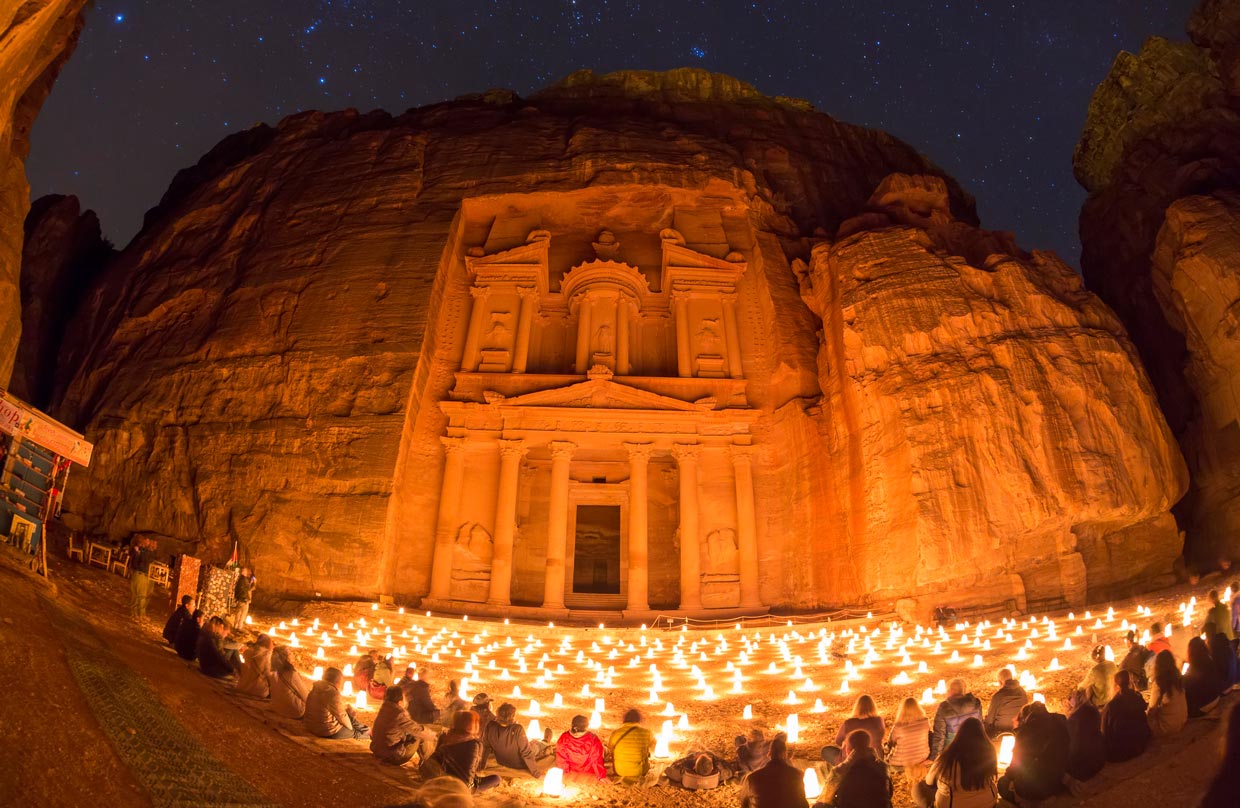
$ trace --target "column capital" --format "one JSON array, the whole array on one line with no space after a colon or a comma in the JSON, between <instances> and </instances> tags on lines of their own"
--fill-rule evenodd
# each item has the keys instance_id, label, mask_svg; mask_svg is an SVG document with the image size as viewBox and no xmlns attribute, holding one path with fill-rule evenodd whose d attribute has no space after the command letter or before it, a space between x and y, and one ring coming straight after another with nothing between
<instances>
[{"instance_id":1,"label":"column capital","mask_svg":"<svg viewBox=\"0 0 1240 808\"><path fill-rule=\"evenodd\" d=\"M638 460L642 462L648 461L653 453L653 444L649 443L634 443L626 442L621 445L627 450L630 461Z\"/></svg>"},{"instance_id":2,"label":"column capital","mask_svg":"<svg viewBox=\"0 0 1240 808\"><path fill-rule=\"evenodd\" d=\"M700 455L701 445L694 443L674 443L671 448L671 452L679 463L692 462L696 462Z\"/></svg>"},{"instance_id":3,"label":"column capital","mask_svg":"<svg viewBox=\"0 0 1240 808\"><path fill-rule=\"evenodd\" d=\"M505 459L514 458L520 459L527 453L528 447L523 439L499 439L497 442L499 446L501 457Z\"/></svg>"},{"instance_id":4,"label":"column capital","mask_svg":"<svg viewBox=\"0 0 1240 808\"><path fill-rule=\"evenodd\" d=\"M687 303L693 295L690 291L682 289L677 289L673 288L671 291L669 296L672 303L678 305L682 303Z\"/></svg>"},{"instance_id":5,"label":"column capital","mask_svg":"<svg viewBox=\"0 0 1240 808\"><path fill-rule=\"evenodd\" d=\"M734 462L742 462L747 463L751 462L756 453L756 447L752 445L733 444L728 447L729 454Z\"/></svg>"},{"instance_id":6,"label":"column capital","mask_svg":"<svg viewBox=\"0 0 1240 808\"><path fill-rule=\"evenodd\" d=\"M725 292L721 294L721 299L725 304L734 305L739 301L739 295L735 290L730 292Z\"/></svg>"},{"instance_id":7,"label":"column capital","mask_svg":"<svg viewBox=\"0 0 1240 808\"><path fill-rule=\"evenodd\" d=\"M466 437L441 436L440 440L445 449L445 454L450 455L458 454L464 451L468 442Z\"/></svg>"},{"instance_id":8,"label":"column capital","mask_svg":"<svg viewBox=\"0 0 1240 808\"><path fill-rule=\"evenodd\" d=\"M516 294L523 300L532 299L537 298L539 293L537 288L533 286L520 286L516 287Z\"/></svg>"},{"instance_id":9,"label":"column capital","mask_svg":"<svg viewBox=\"0 0 1240 808\"><path fill-rule=\"evenodd\" d=\"M491 289L486 286L475 286L470 286L470 294L474 299L485 300L491 294Z\"/></svg>"},{"instance_id":10,"label":"column capital","mask_svg":"<svg viewBox=\"0 0 1240 808\"><path fill-rule=\"evenodd\" d=\"M578 445L570 441L560 441L552 441L547 444L553 460L560 459L570 459Z\"/></svg>"}]
</instances>

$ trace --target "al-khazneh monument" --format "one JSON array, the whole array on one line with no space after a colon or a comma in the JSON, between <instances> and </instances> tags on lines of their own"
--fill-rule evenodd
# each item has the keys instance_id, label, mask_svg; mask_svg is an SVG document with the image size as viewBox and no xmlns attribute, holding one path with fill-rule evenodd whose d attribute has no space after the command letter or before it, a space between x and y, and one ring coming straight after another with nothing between
<instances>
[{"instance_id":1,"label":"al-khazneh monument","mask_svg":"<svg viewBox=\"0 0 1240 808\"><path fill-rule=\"evenodd\" d=\"M404 113L307 113L233 136L177 178L136 239L101 270L63 337L49 408L96 443L92 467L71 486L66 516L92 533L153 535L166 550L225 556L237 541L269 591L295 596L375 597L473 613L544 615L683 613L717 615L859 604L923 614L937 604L1037 609L1121 594L1166 581L1183 543L1170 509L1186 489L1185 467L1122 325L1055 255L1019 250L1010 236L979 230L970 198L921 155L888 135L841 123L789 99L771 99L730 78L685 69L668 73L579 74L527 100L499 91ZM40 221L31 221L29 244L40 245Z\"/></svg>"}]
</instances>

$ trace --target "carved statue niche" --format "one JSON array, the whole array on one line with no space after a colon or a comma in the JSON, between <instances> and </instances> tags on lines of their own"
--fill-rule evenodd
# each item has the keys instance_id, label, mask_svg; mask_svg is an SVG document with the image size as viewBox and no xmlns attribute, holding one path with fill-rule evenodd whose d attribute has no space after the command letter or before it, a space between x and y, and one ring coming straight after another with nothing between
<instances>
[{"instance_id":1,"label":"carved statue niche","mask_svg":"<svg viewBox=\"0 0 1240 808\"><path fill-rule=\"evenodd\" d=\"M481 344L479 370L485 372L506 372L509 368L509 361L512 354L514 334L509 322L512 318L511 312L493 309L490 313L490 323L482 337Z\"/></svg>"},{"instance_id":2,"label":"carved statue niche","mask_svg":"<svg viewBox=\"0 0 1240 808\"><path fill-rule=\"evenodd\" d=\"M700 327L695 334L698 350L696 357L699 377L722 378L727 375L727 371L723 348L723 339L721 335L721 326L719 318L702 318Z\"/></svg>"},{"instance_id":3,"label":"carved statue niche","mask_svg":"<svg viewBox=\"0 0 1240 808\"><path fill-rule=\"evenodd\" d=\"M614 335L610 324L605 322L600 325L596 331L594 339L594 354L610 355L614 352L615 344Z\"/></svg>"},{"instance_id":4,"label":"carved statue niche","mask_svg":"<svg viewBox=\"0 0 1240 808\"><path fill-rule=\"evenodd\" d=\"M702 565L704 582L731 582L739 580L739 563L736 532L730 528L723 528L712 531L705 539L705 554Z\"/></svg>"},{"instance_id":5,"label":"carved statue niche","mask_svg":"<svg viewBox=\"0 0 1240 808\"><path fill-rule=\"evenodd\" d=\"M481 525L475 522L466 522L459 528L454 542L452 576L454 581L469 582L490 581L493 546L491 534Z\"/></svg>"}]
</instances>

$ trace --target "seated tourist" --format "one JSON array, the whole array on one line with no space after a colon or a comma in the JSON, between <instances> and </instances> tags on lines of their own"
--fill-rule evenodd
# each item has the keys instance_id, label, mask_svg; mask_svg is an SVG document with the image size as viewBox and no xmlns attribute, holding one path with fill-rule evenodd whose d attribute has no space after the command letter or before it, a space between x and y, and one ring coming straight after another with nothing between
<instances>
[{"instance_id":1,"label":"seated tourist","mask_svg":"<svg viewBox=\"0 0 1240 808\"><path fill-rule=\"evenodd\" d=\"M998 674L999 690L993 695L987 710L984 725L991 737L996 737L1002 733L1013 731L1021 709L1029 702L1029 697L1016 679L1012 670L1004 667Z\"/></svg>"},{"instance_id":2,"label":"seated tourist","mask_svg":"<svg viewBox=\"0 0 1240 808\"><path fill-rule=\"evenodd\" d=\"M1204 640L1200 637L1193 637L1189 642L1187 650L1187 670L1184 674L1183 681L1186 699L1187 713L1189 718L1200 717L1214 710L1224 689L1220 676Z\"/></svg>"},{"instance_id":3,"label":"seated tourist","mask_svg":"<svg viewBox=\"0 0 1240 808\"><path fill-rule=\"evenodd\" d=\"M929 748L930 723L922 707L915 698L909 697L902 701L890 730L886 743L888 749L887 762L901 773L906 782L907 788L911 794L926 773L926 762L929 757Z\"/></svg>"},{"instance_id":4,"label":"seated tourist","mask_svg":"<svg viewBox=\"0 0 1240 808\"><path fill-rule=\"evenodd\" d=\"M1223 692L1227 692L1240 682L1240 664L1233 643L1227 639L1223 633L1216 631L1208 636L1209 651L1218 673Z\"/></svg>"},{"instance_id":5,"label":"seated tourist","mask_svg":"<svg viewBox=\"0 0 1240 808\"><path fill-rule=\"evenodd\" d=\"M371 731L370 749L376 758L385 763L400 766L408 762L419 748L419 736L422 730L409 716L404 705L404 693L399 687L392 687L387 689Z\"/></svg>"},{"instance_id":6,"label":"seated tourist","mask_svg":"<svg viewBox=\"0 0 1240 808\"><path fill-rule=\"evenodd\" d=\"M190 618L183 621L178 629L174 646L178 655L188 661L194 661L197 657L197 645L202 626L205 618L203 611L199 609L194 611Z\"/></svg>"},{"instance_id":7,"label":"seated tourist","mask_svg":"<svg viewBox=\"0 0 1240 808\"><path fill-rule=\"evenodd\" d=\"M1022 709L1015 734L1015 744L1011 762L1006 772L998 781L998 789L1001 796L1011 802L1044 800L1062 790L1068 762L1070 740L1064 715L1050 714L1043 703L1034 701Z\"/></svg>"},{"instance_id":8,"label":"seated tourist","mask_svg":"<svg viewBox=\"0 0 1240 808\"><path fill-rule=\"evenodd\" d=\"M190 595L184 595L181 599L180 603L169 617L165 624L162 635L168 644L174 644L180 627L184 621L191 617L194 598Z\"/></svg>"},{"instance_id":9,"label":"seated tourist","mask_svg":"<svg viewBox=\"0 0 1240 808\"><path fill-rule=\"evenodd\" d=\"M1156 656L1160 652L1164 650L1173 653L1173 650L1169 641L1166 637L1163 624L1159 622L1155 622L1150 628L1151 639L1147 647L1150 653Z\"/></svg>"},{"instance_id":10,"label":"seated tourist","mask_svg":"<svg viewBox=\"0 0 1240 808\"><path fill-rule=\"evenodd\" d=\"M527 737L525 727L515 721L517 711L514 705L506 703L501 705L493 720L489 721L482 739L486 751L493 755L497 764L512 769L525 770L535 778L541 778L542 771L536 760L536 750ZM479 726L482 718L476 711L472 711L479 716ZM483 706L490 705L488 700Z\"/></svg>"},{"instance_id":11,"label":"seated tourist","mask_svg":"<svg viewBox=\"0 0 1240 808\"><path fill-rule=\"evenodd\" d=\"M762 730L755 728L750 731L749 736L737 736L735 740L736 754L739 769L742 774L754 771L763 767L770 761L770 744L764 737Z\"/></svg>"},{"instance_id":12,"label":"seated tourist","mask_svg":"<svg viewBox=\"0 0 1240 808\"><path fill-rule=\"evenodd\" d=\"M761 768L748 774L743 781L740 792L740 808L765 808L777 806L781 808L808 808L801 770L790 764L787 759L787 744L783 736L779 735L769 743L769 762Z\"/></svg>"},{"instance_id":13,"label":"seated tourist","mask_svg":"<svg viewBox=\"0 0 1240 808\"><path fill-rule=\"evenodd\" d=\"M1171 651L1162 649L1155 655L1152 679L1150 705L1147 711L1147 718L1153 737L1162 737L1178 733L1186 724L1188 711L1182 676Z\"/></svg>"},{"instance_id":14,"label":"seated tourist","mask_svg":"<svg viewBox=\"0 0 1240 808\"><path fill-rule=\"evenodd\" d=\"M677 760L668 766L664 773L672 784L691 791L710 790L726 783L734 776L734 769L730 763L708 751L697 750Z\"/></svg>"},{"instance_id":15,"label":"seated tourist","mask_svg":"<svg viewBox=\"0 0 1240 808\"><path fill-rule=\"evenodd\" d=\"M856 699L851 715L846 719L838 730L835 739L835 746L842 747L846 738L854 731L860 729L866 730L871 737L871 749L880 749L883 742L885 727L883 719L878 713L877 708L871 696L864 694Z\"/></svg>"},{"instance_id":16,"label":"seated tourist","mask_svg":"<svg viewBox=\"0 0 1240 808\"><path fill-rule=\"evenodd\" d=\"M486 747L487 737L486 731L489 724L496 720L496 716L491 709L492 700L486 693L478 693L473 699L470 709L479 715L480 738L482 738Z\"/></svg>"},{"instance_id":17,"label":"seated tourist","mask_svg":"<svg viewBox=\"0 0 1240 808\"><path fill-rule=\"evenodd\" d=\"M266 699L270 697L270 677L272 666L273 643L267 635L261 634L246 649L241 666L240 675L235 687L237 691L254 697Z\"/></svg>"},{"instance_id":18,"label":"seated tourist","mask_svg":"<svg viewBox=\"0 0 1240 808\"><path fill-rule=\"evenodd\" d=\"M604 749L601 741L596 734L588 730L588 718L583 715L575 715L572 719L569 730L561 735L555 745L555 765L561 769L566 777L574 775L601 780L607 778L604 762Z\"/></svg>"},{"instance_id":19,"label":"seated tourist","mask_svg":"<svg viewBox=\"0 0 1240 808\"><path fill-rule=\"evenodd\" d=\"M971 693L965 693L965 686L963 680L954 677L948 684L948 698L939 705L934 718L931 742L931 759L935 758L952 740L960 725L970 717L982 719L981 702Z\"/></svg>"},{"instance_id":20,"label":"seated tourist","mask_svg":"<svg viewBox=\"0 0 1240 808\"><path fill-rule=\"evenodd\" d=\"M482 741L478 737L479 716L471 710L462 709L454 713L452 727L440 738L437 748L424 767L427 771L423 774L434 776L441 772L459 780L475 792L483 791L499 786L501 779L498 773L479 777L479 771L482 767L484 754Z\"/></svg>"},{"instance_id":21,"label":"seated tourist","mask_svg":"<svg viewBox=\"0 0 1240 808\"><path fill-rule=\"evenodd\" d=\"M914 802L921 808L992 808L998 801L998 773L996 748L987 737L981 722L975 719L969 719L962 723L952 742L941 752L924 779L913 792Z\"/></svg>"},{"instance_id":22,"label":"seated tourist","mask_svg":"<svg viewBox=\"0 0 1240 808\"><path fill-rule=\"evenodd\" d=\"M1115 676L1115 693L1102 712L1102 730L1107 759L1111 762L1120 762L1132 759L1143 753L1148 745L1151 734L1146 715L1146 703L1144 697L1132 686L1133 674L1128 670L1120 670Z\"/></svg>"},{"instance_id":23,"label":"seated tourist","mask_svg":"<svg viewBox=\"0 0 1240 808\"><path fill-rule=\"evenodd\" d=\"M1100 772L1106 761L1106 748L1102 730L1101 714L1091 701L1089 695L1085 691L1077 690L1069 700L1069 710L1067 722L1069 736L1069 750L1067 768L1067 775L1079 781L1087 781Z\"/></svg>"},{"instance_id":24,"label":"seated tourist","mask_svg":"<svg viewBox=\"0 0 1240 808\"><path fill-rule=\"evenodd\" d=\"M615 774L628 781L643 778L649 772L649 757L655 745L655 738L652 732L641 725L642 719L641 713L635 709L630 709L625 712L622 724L609 737L607 746Z\"/></svg>"},{"instance_id":25,"label":"seated tourist","mask_svg":"<svg viewBox=\"0 0 1240 808\"><path fill-rule=\"evenodd\" d=\"M309 694L311 685L296 669L288 655L288 649L282 646L275 649L272 654L272 672L269 679L271 706L278 714L288 718L302 719L305 712L306 700Z\"/></svg>"},{"instance_id":26,"label":"seated tourist","mask_svg":"<svg viewBox=\"0 0 1240 808\"><path fill-rule=\"evenodd\" d=\"M1126 636L1127 653L1119 665L1119 669L1129 671L1132 687L1138 691L1148 689L1148 678L1146 672L1147 664L1154 654L1140 643L1135 630L1130 629Z\"/></svg>"},{"instance_id":27,"label":"seated tourist","mask_svg":"<svg viewBox=\"0 0 1240 808\"><path fill-rule=\"evenodd\" d=\"M402 678L399 685L405 693L405 701L407 710L414 721L425 726L430 725L436 725L440 723L440 711L435 705L432 697L429 682L411 677L407 670L406 676Z\"/></svg>"},{"instance_id":28,"label":"seated tourist","mask_svg":"<svg viewBox=\"0 0 1240 808\"><path fill-rule=\"evenodd\" d=\"M453 727L454 717L456 712L469 709L470 705L460 696L460 689L458 681L452 679L447 687L445 705L441 712L441 719L444 725L449 728Z\"/></svg>"},{"instance_id":29,"label":"seated tourist","mask_svg":"<svg viewBox=\"0 0 1240 808\"><path fill-rule=\"evenodd\" d=\"M1094 664L1078 686L1078 690L1084 690L1088 701L1100 710L1104 707L1112 694L1114 677L1118 669L1116 665L1105 658L1105 647L1101 645L1096 645L1091 653Z\"/></svg>"},{"instance_id":30,"label":"seated tourist","mask_svg":"<svg viewBox=\"0 0 1240 808\"><path fill-rule=\"evenodd\" d=\"M352 681L354 692L369 692L380 655L379 651L375 649L370 649L360 655L353 667Z\"/></svg>"},{"instance_id":31,"label":"seated tourist","mask_svg":"<svg viewBox=\"0 0 1240 808\"><path fill-rule=\"evenodd\" d=\"M1223 750L1217 771L1201 800L1197 804L1197 808L1233 808L1240 803L1240 757L1240 702L1230 708L1223 734Z\"/></svg>"},{"instance_id":32,"label":"seated tourist","mask_svg":"<svg viewBox=\"0 0 1240 808\"><path fill-rule=\"evenodd\" d=\"M368 728L357 720L353 708L346 704L340 691L344 681L343 673L339 668L331 667L324 672L323 679L313 684L307 698L303 720L307 728L312 734L324 739L363 739L369 737Z\"/></svg>"},{"instance_id":33,"label":"seated tourist","mask_svg":"<svg viewBox=\"0 0 1240 808\"><path fill-rule=\"evenodd\" d=\"M199 634L196 650L197 659L202 673L214 678L225 678L233 676L239 667L239 662L235 662L235 655L229 655L224 647L229 631L229 625L221 618L213 616Z\"/></svg>"},{"instance_id":34,"label":"seated tourist","mask_svg":"<svg viewBox=\"0 0 1240 808\"><path fill-rule=\"evenodd\" d=\"M889 808L892 804L893 786L885 763L879 758L868 729L856 729L847 735L845 741L847 757L835 770L836 787L830 805L834 808Z\"/></svg>"}]
</instances>

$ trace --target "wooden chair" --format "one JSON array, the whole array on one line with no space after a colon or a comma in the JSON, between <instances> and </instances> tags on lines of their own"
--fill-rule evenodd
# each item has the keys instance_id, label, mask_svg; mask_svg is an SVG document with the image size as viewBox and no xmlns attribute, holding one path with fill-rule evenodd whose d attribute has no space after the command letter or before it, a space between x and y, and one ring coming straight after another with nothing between
<instances>
[{"instance_id":1,"label":"wooden chair","mask_svg":"<svg viewBox=\"0 0 1240 808\"><path fill-rule=\"evenodd\" d=\"M152 583L162 587L168 587L170 584L171 571L168 565L162 562L153 562L149 568L148 574Z\"/></svg>"},{"instance_id":2,"label":"wooden chair","mask_svg":"<svg viewBox=\"0 0 1240 808\"><path fill-rule=\"evenodd\" d=\"M87 554L87 565L98 566L105 570L109 569L113 553L113 549L106 545L93 542L89 544Z\"/></svg>"},{"instance_id":3,"label":"wooden chair","mask_svg":"<svg viewBox=\"0 0 1240 808\"><path fill-rule=\"evenodd\" d=\"M109 571L128 579L130 572L128 564L128 550L120 550L115 553L109 564Z\"/></svg>"},{"instance_id":4,"label":"wooden chair","mask_svg":"<svg viewBox=\"0 0 1240 808\"><path fill-rule=\"evenodd\" d=\"M68 556L70 560L74 560L76 555L76 560L81 563L85 563L85 554L84 543L80 541L75 533L71 532L69 536Z\"/></svg>"}]
</instances>

